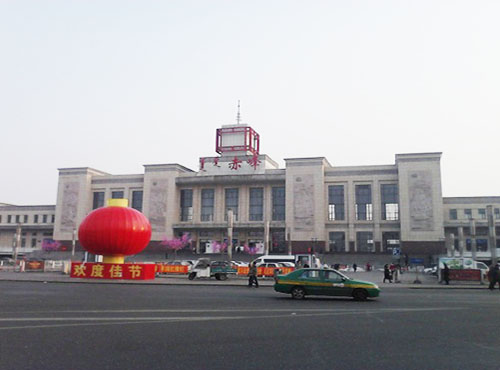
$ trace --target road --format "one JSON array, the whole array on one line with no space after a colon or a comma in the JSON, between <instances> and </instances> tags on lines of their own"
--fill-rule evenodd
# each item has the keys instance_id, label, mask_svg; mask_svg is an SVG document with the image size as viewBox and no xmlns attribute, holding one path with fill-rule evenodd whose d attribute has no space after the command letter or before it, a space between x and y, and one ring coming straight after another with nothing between
<instances>
[{"instance_id":1,"label":"road","mask_svg":"<svg viewBox=\"0 0 500 370\"><path fill-rule=\"evenodd\" d=\"M500 340L498 318L500 311L500 291L476 290L415 290L404 288L385 289L378 299L366 302L337 298L311 298L301 301L295 301L268 288L205 286L177 286L0 282L0 369L293 369L500 369Z\"/></svg>"}]
</instances>

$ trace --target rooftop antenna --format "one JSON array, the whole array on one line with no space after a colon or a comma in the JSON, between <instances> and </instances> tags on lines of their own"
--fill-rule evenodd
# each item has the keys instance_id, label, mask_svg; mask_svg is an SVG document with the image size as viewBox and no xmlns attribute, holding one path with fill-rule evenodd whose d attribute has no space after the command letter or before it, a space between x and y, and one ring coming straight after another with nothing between
<instances>
[{"instance_id":1,"label":"rooftop antenna","mask_svg":"<svg viewBox=\"0 0 500 370\"><path fill-rule=\"evenodd\" d=\"M240 100L238 100L238 108L236 120L238 125L241 123L240 105Z\"/></svg>"}]
</instances>

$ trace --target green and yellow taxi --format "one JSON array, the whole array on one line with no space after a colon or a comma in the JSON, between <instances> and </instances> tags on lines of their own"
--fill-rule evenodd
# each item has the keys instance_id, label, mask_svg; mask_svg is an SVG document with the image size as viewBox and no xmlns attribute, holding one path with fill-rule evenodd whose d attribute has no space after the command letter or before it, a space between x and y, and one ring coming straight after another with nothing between
<instances>
[{"instance_id":1,"label":"green and yellow taxi","mask_svg":"<svg viewBox=\"0 0 500 370\"><path fill-rule=\"evenodd\" d=\"M308 295L343 296L353 297L356 300L365 300L368 298L378 297L380 293L379 287L373 283L359 280L355 280L333 269L299 269L285 275L276 275L274 288L277 292L289 294L295 299L302 299Z\"/></svg>"}]
</instances>

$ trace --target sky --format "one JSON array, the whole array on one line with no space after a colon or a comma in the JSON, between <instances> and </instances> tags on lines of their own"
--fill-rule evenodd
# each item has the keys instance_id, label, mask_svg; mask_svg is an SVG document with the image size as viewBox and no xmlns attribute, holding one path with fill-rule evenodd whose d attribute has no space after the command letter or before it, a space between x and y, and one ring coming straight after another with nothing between
<instances>
[{"instance_id":1,"label":"sky","mask_svg":"<svg viewBox=\"0 0 500 370\"><path fill-rule=\"evenodd\" d=\"M261 136L260 150L284 167L284 158L326 157L333 166L394 164L396 153L442 152L441 168L443 196L500 196L500 2L481 0L379 1L261 0L80 1L0 0L0 202L19 205L56 204L58 168L90 167L113 174L143 174L143 164L177 163L197 171L200 157L215 156L215 130L222 125L236 123L237 101L241 101L242 122L250 124Z\"/></svg>"}]
</instances>

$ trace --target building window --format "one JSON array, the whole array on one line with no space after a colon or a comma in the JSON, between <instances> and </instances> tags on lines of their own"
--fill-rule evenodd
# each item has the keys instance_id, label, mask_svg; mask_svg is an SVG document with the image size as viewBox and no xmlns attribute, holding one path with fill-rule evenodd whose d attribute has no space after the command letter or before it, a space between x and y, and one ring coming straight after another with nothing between
<instances>
[{"instance_id":1,"label":"building window","mask_svg":"<svg viewBox=\"0 0 500 370\"><path fill-rule=\"evenodd\" d=\"M47 223L47 215L42 215L43 221L43 223Z\"/></svg>"},{"instance_id":2,"label":"building window","mask_svg":"<svg viewBox=\"0 0 500 370\"><path fill-rule=\"evenodd\" d=\"M232 209L233 215L233 219L234 221L238 221L238 216L239 194L239 189L235 188L227 188L229 189L225 189L225 214L224 218L227 222L228 211Z\"/></svg>"},{"instance_id":3,"label":"building window","mask_svg":"<svg viewBox=\"0 0 500 370\"><path fill-rule=\"evenodd\" d=\"M39 215L34 215L34 223L38 223Z\"/></svg>"},{"instance_id":4,"label":"building window","mask_svg":"<svg viewBox=\"0 0 500 370\"><path fill-rule=\"evenodd\" d=\"M31 248L36 248L37 240L36 238L32 238L31 241Z\"/></svg>"},{"instance_id":5,"label":"building window","mask_svg":"<svg viewBox=\"0 0 500 370\"><path fill-rule=\"evenodd\" d=\"M391 252L395 248L399 248L400 246L400 236L399 232L384 232L382 233L383 245L383 250L386 252Z\"/></svg>"},{"instance_id":6,"label":"building window","mask_svg":"<svg viewBox=\"0 0 500 370\"><path fill-rule=\"evenodd\" d=\"M250 205L249 212L249 221L263 221L263 203L264 205L263 196L263 188L250 188L250 197L249 201Z\"/></svg>"},{"instance_id":7,"label":"building window","mask_svg":"<svg viewBox=\"0 0 500 370\"><path fill-rule=\"evenodd\" d=\"M15 218L16 222L15 220L16 223L20 223L20 215L16 215Z\"/></svg>"},{"instance_id":8,"label":"building window","mask_svg":"<svg viewBox=\"0 0 500 370\"><path fill-rule=\"evenodd\" d=\"M449 219L452 220L457 220L458 216L457 218L457 210L455 209L450 209L449 212Z\"/></svg>"},{"instance_id":9,"label":"building window","mask_svg":"<svg viewBox=\"0 0 500 370\"><path fill-rule=\"evenodd\" d=\"M345 233L343 232L330 232L329 235L329 241L330 251L333 252L345 252Z\"/></svg>"},{"instance_id":10,"label":"building window","mask_svg":"<svg viewBox=\"0 0 500 370\"><path fill-rule=\"evenodd\" d=\"M285 193L285 187L272 187L272 221L285 221L285 208L286 204Z\"/></svg>"},{"instance_id":11,"label":"building window","mask_svg":"<svg viewBox=\"0 0 500 370\"><path fill-rule=\"evenodd\" d=\"M136 191L132 191L132 208L138 210L136 211L142 212L143 196L143 192L142 190L138 190Z\"/></svg>"},{"instance_id":12,"label":"building window","mask_svg":"<svg viewBox=\"0 0 500 370\"><path fill-rule=\"evenodd\" d=\"M382 216L382 220L399 220L399 203L398 188L397 184L382 184L381 187Z\"/></svg>"},{"instance_id":13,"label":"building window","mask_svg":"<svg viewBox=\"0 0 500 370\"><path fill-rule=\"evenodd\" d=\"M500 210L499 208L495 208L494 211L494 215L496 219L500 219Z\"/></svg>"},{"instance_id":14,"label":"building window","mask_svg":"<svg viewBox=\"0 0 500 370\"><path fill-rule=\"evenodd\" d=\"M180 193L180 199L181 217L181 221L192 221L193 215L193 193L192 189L183 189Z\"/></svg>"},{"instance_id":15,"label":"building window","mask_svg":"<svg viewBox=\"0 0 500 370\"><path fill-rule=\"evenodd\" d=\"M357 251L360 252L375 252L373 240L373 236L372 232L358 232L356 233L357 239Z\"/></svg>"},{"instance_id":16,"label":"building window","mask_svg":"<svg viewBox=\"0 0 500 370\"><path fill-rule=\"evenodd\" d=\"M202 189L201 194L201 221L213 221L214 209L214 189Z\"/></svg>"},{"instance_id":17,"label":"building window","mask_svg":"<svg viewBox=\"0 0 500 370\"><path fill-rule=\"evenodd\" d=\"M2 221L2 215L0 215L0 224Z\"/></svg>"},{"instance_id":18,"label":"building window","mask_svg":"<svg viewBox=\"0 0 500 370\"><path fill-rule=\"evenodd\" d=\"M480 219L486 219L486 209L478 209L478 215Z\"/></svg>"},{"instance_id":19,"label":"building window","mask_svg":"<svg viewBox=\"0 0 500 370\"><path fill-rule=\"evenodd\" d=\"M472 210L470 209L464 209L464 212L465 218L470 220L471 218L472 220Z\"/></svg>"},{"instance_id":20,"label":"building window","mask_svg":"<svg viewBox=\"0 0 500 370\"><path fill-rule=\"evenodd\" d=\"M123 199L124 197L124 191L112 191L112 199Z\"/></svg>"},{"instance_id":21,"label":"building window","mask_svg":"<svg viewBox=\"0 0 500 370\"><path fill-rule=\"evenodd\" d=\"M7 223L11 223L12 221L12 215L8 215L7 218Z\"/></svg>"},{"instance_id":22,"label":"building window","mask_svg":"<svg viewBox=\"0 0 500 370\"><path fill-rule=\"evenodd\" d=\"M55 223L55 215L51 215L51 223Z\"/></svg>"},{"instance_id":23,"label":"building window","mask_svg":"<svg viewBox=\"0 0 500 370\"><path fill-rule=\"evenodd\" d=\"M345 216L344 215L344 185L332 185L328 187L328 197L329 201L328 216L328 220L332 221L333 220L344 220Z\"/></svg>"},{"instance_id":24,"label":"building window","mask_svg":"<svg viewBox=\"0 0 500 370\"><path fill-rule=\"evenodd\" d=\"M28 223L28 215L24 215L24 220L23 221L24 223Z\"/></svg>"},{"instance_id":25,"label":"building window","mask_svg":"<svg viewBox=\"0 0 500 370\"><path fill-rule=\"evenodd\" d=\"M93 195L93 209L95 209L100 208L104 206L104 199L105 193L103 192L94 192Z\"/></svg>"},{"instance_id":26,"label":"building window","mask_svg":"<svg viewBox=\"0 0 500 370\"><path fill-rule=\"evenodd\" d=\"M21 248L26 248L26 238L22 238L21 241Z\"/></svg>"},{"instance_id":27,"label":"building window","mask_svg":"<svg viewBox=\"0 0 500 370\"><path fill-rule=\"evenodd\" d=\"M356 220L366 220L368 221L373 219L372 204L371 185L356 185L355 189L356 201L355 207L356 209Z\"/></svg>"}]
</instances>

